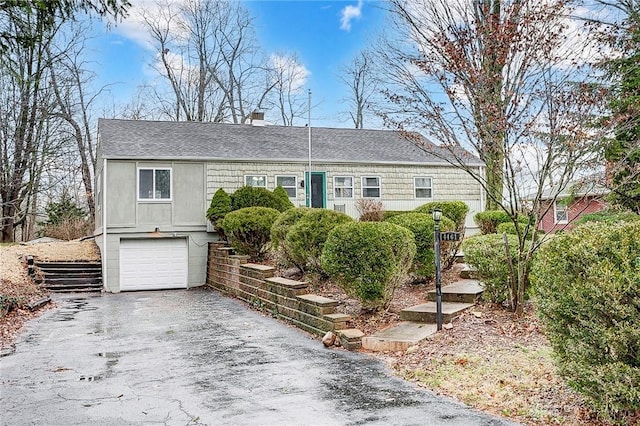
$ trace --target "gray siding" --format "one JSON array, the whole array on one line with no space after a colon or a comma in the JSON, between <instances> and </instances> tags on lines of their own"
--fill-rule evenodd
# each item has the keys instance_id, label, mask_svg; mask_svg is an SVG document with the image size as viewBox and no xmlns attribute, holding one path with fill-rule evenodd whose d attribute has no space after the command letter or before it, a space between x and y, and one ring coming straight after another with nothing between
<instances>
[{"instance_id":1,"label":"gray siding","mask_svg":"<svg viewBox=\"0 0 640 426\"><path fill-rule=\"evenodd\" d=\"M467 228L476 228L472 218L475 213L482 210L481 191L480 185L465 172L448 165L439 165L363 164L313 163L313 172L326 172L326 190L327 208L332 209L337 205L344 205L346 213L354 217L358 216L356 201L361 198L362 190L361 178L367 176L376 176L381 178L381 200L386 210L411 210L430 201L459 200L466 202L471 210L467 218ZM219 187L231 193L243 185L245 174L267 175L267 189L273 190L276 186L276 175L296 175L298 180L297 197L290 200L296 205L305 205L306 199L305 189L299 184L304 178L307 164L278 162L267 163L263 162L207 162L207 200L211 200L215 192ZM354 176L354 198L334 198L334 176ZM432 177L432 198L416 198L414 191L414 177Z\"/></svg>"},{"instance_id":2,"label":"gray siding","mask_svg":"<svg viewBox=\"0 0 640 426\"><path fill-rule=\"evenodd\" d=\"M120 258L120 241L122 237L131 238L144 238L148 237L148 233L136 233L126 234L112 233L107 236L106 247L106 251L104 250L105 244L104 238L100 237L96 239L101 251L103 264L104 286L105 290L109 292L119 292L119 278L120 270L119 266ZM188 237L188 288L205 285L206 281L207 251L208 242L213 240L212 235L202 231L185 233ZM176 234L179 236L183 234Z\"/></svg>"}]
</instances>

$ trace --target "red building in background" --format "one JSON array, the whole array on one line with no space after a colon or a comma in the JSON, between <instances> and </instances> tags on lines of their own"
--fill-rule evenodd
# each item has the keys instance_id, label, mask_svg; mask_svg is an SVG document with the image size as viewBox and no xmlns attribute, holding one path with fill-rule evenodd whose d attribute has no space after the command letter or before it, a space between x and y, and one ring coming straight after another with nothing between
<instances>
[{"instance_id":1,"label":"red building in background","mask_svg":"<svg viewBox=\"0 0 640 426\"><path fill-rule=\"evenodd\" d=\"M542 230L547 233L571 229L579 218L586 214L595 213L606 209L608 206L604 198L608 193L607 189L598 185L581 183L570 185L556 196L553 190L546 190L543 194L542 202L540 210L543 214L539 222L538 229Z\"/></svg>"}]
</instances>

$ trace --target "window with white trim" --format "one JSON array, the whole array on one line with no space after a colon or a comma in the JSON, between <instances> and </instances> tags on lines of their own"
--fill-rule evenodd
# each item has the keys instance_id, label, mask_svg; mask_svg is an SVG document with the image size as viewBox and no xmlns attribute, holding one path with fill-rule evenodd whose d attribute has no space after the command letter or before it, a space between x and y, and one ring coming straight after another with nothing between
<instances>
[{"instance_id":1,"label":"window with white trim","mask_svg":"<svg viewBox=\"0 0 640 426\"><path fill-rule=\"evenodd\" d=\"M172 170L169 168L138 168L138 199L148 201L160 200L164 201L171 200L172 176Z\"/></svg>"},{"instance_id":2,"label":"window with white trim","mask_svg":"<svg viewBox=\"0 0 640 426\"><path fill-rule=\"evenodd\" d=\"M334 184L334 198L353 198L354 180L353 176L334 176L333 182Z\"/></svg>"},{"instance_id":3,"label":"window with white trim","mask_svg":"<svg viewBox=\"0 0 640 426\"><path fill-rule=\"evenodd\" d=\"M297 198L297 177L294 175L281 175L276 177L276 186L282 186L285 190L290 198Z\"/></svg>"},{"instance_id":4,"label":"window with white trim","mask_svg":"<svg viewBox=\"0 0 640 426\"><path fill-rule=\"evenodd\" d=\"M428 177L414 177L414 190L415 198L432 198L432 178Z\"/></svg>"},{"instance_id":5,"label":"window with white trim","mask_svg":"<svg viewBox=\"0 0 640 426\"><path fill-rule=\"evenodd\" d=\"M265 175L245 175L244 178L244 183L246 186L259 187L266 188L267 184L267 176Z\"/></svg>"},{"instance_id":6,"label":"window with white trim","mask_svg":"<svg viewBox=\"0 0 640 426\"><path fill-rule=\"evenodd\" d=\"M361 178L362 182L362 198L381 198L381 177L370 177L366 176Z\"/></svg>"},{"instance_id":7,"label":"window with white trim","mask_svg":"<svg viewBox=\"0 0 640 426\"><path fill-rule=\"evenodd\" d=\"M556 224L564 224L568 223L568 210L567 205L560 201L556 200L554 203L554 220Z\"/></svg>"}]
</instances>

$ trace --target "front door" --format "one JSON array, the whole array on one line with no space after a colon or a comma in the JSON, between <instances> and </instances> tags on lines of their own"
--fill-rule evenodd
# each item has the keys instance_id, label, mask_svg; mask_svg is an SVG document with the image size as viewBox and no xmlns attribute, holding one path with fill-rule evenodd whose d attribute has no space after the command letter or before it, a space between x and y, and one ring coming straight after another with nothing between
<instances>
[{"instance_id":1,"label":"front door","mask_svg":"<svg viewBox=\"0 0 640 426\"><path fill-rule=\"evenodd\" d=\"M325 197L326 185L326 174L323 172L312 172L309 186L310 192L310 203L312 208L325 208L326 204L325 202L326 196Z\"/></svg>"}]
</instances>

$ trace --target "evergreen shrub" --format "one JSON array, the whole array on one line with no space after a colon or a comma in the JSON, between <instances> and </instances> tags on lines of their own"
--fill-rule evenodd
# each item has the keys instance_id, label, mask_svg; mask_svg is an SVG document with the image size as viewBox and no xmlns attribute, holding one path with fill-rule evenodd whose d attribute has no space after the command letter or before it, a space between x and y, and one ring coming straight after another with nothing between
<instances>
[{"instance_id":1,"label":"evergreen shrub","mask_svg":"<svg viewBox=\"0 0 640 426\"><path fill-rule=\"evenodd\" d=\"M248 255L257 260L262 260L268 248L267 244L270 240L271 229L275 221L280 213L276 209L265 207L249 207L229 212L221 222L221 226L231 245L238 253Z\"/></svg>"},{"instance_id":2,"label":"evergreen shrub","mask_svg":"<svg viewBox=\"0 0 640 426\"><path fill-rule=\"evenodd\" d=\"M469 207L462 201L433 201L435 202L430 202L418 207L414 211L418 213L422 213L432 215L432 211L438 207L442 212L442 215L452 220L455 224L455 231L460 232L464 229L466 217L469 211Z\"/></svg>"},{"instance_id":3,"label":"evergreen shrub","mask_svg":"<svg viewBox=\"0 0 640 426\"><path fill-rule=\"evenodd\" d=\"M503 236L499 234L487 234L485 235L477 235L466 239L462 244L466 263L475 268L474 277L482 281L484 285L483 299L495 303L501 303L510 299L510 286L511 270ZM516 235L507 235L512 265L517 268L518 250L518 240Z\"/></svg>"},{"instance_id":4,"label":"evergreen shrub","mask_svg":"<svg viewBox=\"0 0 640 426\"><path fill-rule=\"evenodd\" d=\"M327 239L321 258L322 269L330 276L350 295L359 299L364 309L376 311L389 306L396 288L402 283L411 266L416 249L412 232L401 226L386 222L354 222L341 225L333 229Z\"/></svg>"},{"instance_id":5,"label":"evergreen shrub","mask_svg":"<svg viewBox=\"0 0 640 426\"><path fill-rule=\"evenodd\" d=\"M231 197L232 201L232 210L237 210L248 207L258 207L256 206L273 208L281 212L294 207L294 206L287 197L285 198L266 189L261 187L243 186L234 192Z\"/></svg>"},{"instance_id":6,"label":"evergreen shrub","mask_svg":"<svg viewBox=\"0 0 640 426\"><path fill-rule=\"evenodd\" d=\"M569 233L557 235L540 249L534 262L531 275L537 312L543 322L546 334L554 350L560 373L566 378L569 385L584 396L587 402L604 417L615 422L631 424L640 412L640 237L640 220L627 223L590 223L577 227Z\"/></svg>"},{"instance_id":7,"label":"evergreen shrub","mask_svg":"<svg viewBox=\"0 0 640 426\"><path fill-rule=\"evenodd\" d=\"M335 227L342 224L354 221L351 217L343 213L331 210L323 209L312 209L290 226L284 241L289 261L304 270L308 270L318 272L322 272L320 265L320 258L325 242L330 231Z\"/></svg>"},{"instance_id":8,"label":"evergreen shrub","mask_svg":"<svg viewBox=\"0 0 640 426\"><path fill-rule=\"evenodd\" d=\"M209 207L206 213L206 217L211 223L222 237L224 237L220 224L220 222L225 216L228 213L232 210L231 197L223 188L219 188L213 196Z\"/></svg>"},{"instance_id":9,"label":"evergreen shrub","mask_svg":"<svg viewBox=\"0 0 640 426\"><path fill-rule=\"evenodd\" d=\"M503 223L511 222L512 220L508 213L502 210L489 210L487 211L479 212L474 215L474 221L478 226L482 234L491 234L497 232L497 226ZM523 223L528 223L528 218L524 216L520 216L517 221Z\"/></svg>"},{"instance_id":10,"label":"evergreen shrub","mask_svg":"<svg viewBox=\"0 0 640 426\"><path fill-rule=\"evenodd\" d=\"M274 251L281 254L281 259L286 266L295 264L289 251L286 244L286 237L289 229L301 219L305 215L312 211L312 209L305 207L299 207L286 210L280 214L274 223L271 229L271 244Z\"/></svg>"},{"instance_id":11,"label":"evergreen shrub","mask_svg":"<svg viewBox=\"0 0 640 426\"><path fill-rule=\"evenodd\" d=\"M434 222L432 216L427 214L410 212L400 215L393 216L385 221L387 222L402 226L411 231L414 235L416 247L416 254L414 258L411 270L418 275L426 279L430 279L434 277L435 273L434 232ZM442 231L453 231L455 228L455 223L444 216L440 225ZM448 253L448 242L441 242L441 254L444 264L444 258Z\"/></svg>"}]
</instances>

